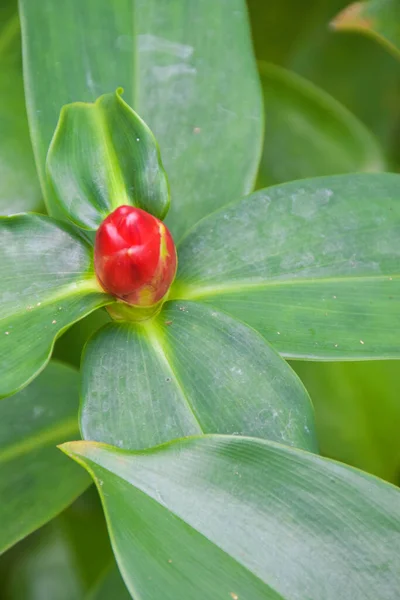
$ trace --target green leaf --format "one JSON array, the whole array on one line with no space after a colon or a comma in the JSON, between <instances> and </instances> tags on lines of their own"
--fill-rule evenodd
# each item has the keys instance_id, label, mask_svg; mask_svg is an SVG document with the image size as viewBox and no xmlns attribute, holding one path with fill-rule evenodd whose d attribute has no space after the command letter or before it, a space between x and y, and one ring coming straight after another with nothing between
<instances>
[{"instance_id":1,"label":"green leaf","mask_svg":"<svg viewBox=\"0 0 400 600\"><path fill-rule=\"evenodd\" d=\"M104 507L115 555L126 584L132 595L148 600L187 598L192 600L249 598L253 600L306 598L312 600L364 600L368 598L394 598L400 583L398 556L400 549L400 491L376 478L312 454L261 440L231 436L207 436L181 440L147 451L131 453L98 443L74 442L65 444L60 448L87 469L96 482Z\"/></svg>"},{"instance_id":2,"label":"green leaf","mask_svg":"<svg viewBox=\"0 0 400 600\"><path fill-rule=\"evenodd\" d=\"M358 174L311 179L277 186L260 191L211 215L196 226L178 247L179 265L177 280L170 298L201 300L242 320L261 332L286 357L322 360L395 358L400 356L399 334L400 259L400 207L399 196L400 176L393 174Z\"/></svg>"},{"instance_id":3,"label":"green leaf","mask_svg":"<svg viewBox=\"0 0 400 600\"><path fill-rule=\"evenodd\" d=\"M0 504L0 553L51 519L73 501L87 486L89 482L79 469L71 468L71 462L65 460L56 449L56 444L79 437L77 414L78 408L78 372L60 363L51 362L46 369L29 387L12 397L0 402L0 496L3 500Z\"/></svg>"},{"instance_id":4,"label":"green leaf","mask_svg":"<svg viewBox=\"0 0 400 600\"><path fill-rule=\"evenodd\" d=\"M88 343L82 361L82 384L81 429L84 438L108 443L128 449L143 449L178 437L202 433L233 433L257 436L316 451L312 408L306 391L289 367L257 333L226 315L201 304L167 302L155 324L148 322L142 325L112 323L100 330Z\"/></svg>"},{"instance_id":5,"label":"green leaf","mask_svg":"<svg viewBox=\"0 0 400 600\"><path fill-rule=\"evenodd\" d=\"M99 287L93 271L92 248L73 229L40 215L20 215L20 216L0 218L0 360L2 375L0 386L0 396L7 396L30 382L44 367L49 359L55 339L69 326L97 308L113 301Z\"/></svg>"},{"instance_id":6,"label":"green leaf","mask_svg":"<svg viewBox=\"0 0 400 600\"><path fill-rule=\"evenodd\" d=\"M384 158L374 138L362 124L343 106L327 94L306 80L291 72L262 62L259 66L264 93L266 126L263 155L261 160L258 187L265 187L271 184L285 182L308 177L363 171L378 171L384 169Z\"/></svg>"},{"instance_id":7,"label":"green leaf","mask_svg":"<svg viewBox=\"0 0 400 600\"><path fill-rule=\"evenodd\" d=\"M399 392L400 384L400 365L398 361L382 361L351 363L316 363L297 361L292 365L301 378L312 398L316 413L316 427L322 454L349 464L387 480L395 484L400 485L400 448L399 444L400 414Z\"/></svg>"},{"instance_id":8,"label":"green leaf","mask_svg":"<svg viewBox=\"0 0 400 600\"><path fill-rule=\"evenodd\" d=\"M25 107L22 73L22 68L20 30L17 10L12 10L14 3L7 2L6 7L2 6L0 17L0 172L0 215L6 215L22 211L37 210L42 208L42 199L33 156Z\"/></svg>"},{"instance_id":9,"label":"green leaf","mask_svg":"<svg viewBox=\"0 0 400 600\"><path fill-rule=\"evenodd\" d=\"M65 216L79 226L89 229L97 229L107 215L121 205L130 205L139 207L161 219L165 217L169 206L169 193L166 175L162 165L157 143L148 127L130 108L122 99L120 95L122 90L118 90L113 94L102 95L94 104L77 103L68 105L62 109L59 122L47 156L47 174L56 199Z\"/></svg>"},{"instance_id":10,"label":"green leaf","mask_svg":"<svg viewBox=\"0 0 400 600\"><path fill-rule=\"evenodd\" d=\"M400 5L398 0L370 0L365 2L356 2L350 5L337 16L332 22L332 26L339 31L355 31L369 35L373 37L386 46L400 59Z\"/></svg>"},{"instance_id":11,"label":"green leaf","mask_svg":"<svg viewBox=\"0 0 400 600\"><path fill-rule=\"evenodd\" d=\"M37 3L21 0L20 5L23 38L25 81L28 111L34 148L43 184L45 158L62 106L75 101L93 102L99 95L111 92L120 86L124 88L126 102L146 121L158 140L171 187L172 207L167 222L175 236L179 236L191 225L212 210L251 190L257 170L262 138L262 100L249 31L245 0L203 0L199 2L160 2L156 0L73 0L63 3L58 0L43 0ZM53 211L53 201L46 189L48 207Z\"/></svg>"},{"instance_id":12,"label":"green leaf","mask_svg":"<svg viewBox=\"0 0 400 600\"><path fill-rule=\"evenodd\" d=\"M284 65L302 75L329 93L344 105L365 124L379 139L388 155L393 161L398 141L397 132L400 122L400 72L397 60L382 47L366 36L344 34L338 35L328 28L328 24L332 19L346 4L346 0L327 0L323 2L317 0L313 21L307 20L307 27L298 38L290 58ZM285 20L274 26L278 29L284 27ZM289 0L270 0L285 5ZM379 81L379 85L372 84Z\"/></svg>"}]
</instances>

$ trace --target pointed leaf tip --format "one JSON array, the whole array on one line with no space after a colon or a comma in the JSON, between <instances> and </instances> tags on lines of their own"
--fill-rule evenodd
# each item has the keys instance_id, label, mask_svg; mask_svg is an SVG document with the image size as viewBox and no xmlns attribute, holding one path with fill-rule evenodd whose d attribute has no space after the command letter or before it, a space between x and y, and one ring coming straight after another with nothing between
<instances>
[{"instance_id":1,"label":"pointed leaf tip","mask_svg":"<svg viewBox=\"0 0 400 600\"><path fill-rule=\"evenodd\" d=\"M53 192L53 201L69 219L82 228L95 230L111 211L122 205L129 205L141 208L160 219L164 218L169 208L169 189L157 142L149 128L122 98L123 88L119 87L115 92L102 95L93 103L76 102L64 106L48 152L46 166L48 180Z\"/></svg>"}]
</instances>

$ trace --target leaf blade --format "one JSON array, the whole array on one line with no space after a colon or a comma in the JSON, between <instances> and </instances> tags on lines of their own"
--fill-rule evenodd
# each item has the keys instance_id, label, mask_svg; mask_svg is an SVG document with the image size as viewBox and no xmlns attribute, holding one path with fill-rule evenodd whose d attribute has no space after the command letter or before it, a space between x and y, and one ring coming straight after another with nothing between
<instances>
[{"instance_id":1,"label":"leaf blade","mask_svg":"<svg viewBox=\"0 0 400 600\"><path fill-rule=\"evenodd\" d=\"M2 552L58 514L89 486L89 482L77 469L71 469L67 462L61 461L55 445L79 437L77 414L78 402L78 374L75 370L60 363L52 362L31 386L20 392L14 397L3 400L0 404L1 425L0 432L0 489L2 498L7 499L0 504L0 516L2 524L0 535L0 552ZM58 484L54 486L50 473L57 474Z\"/></svg>"},{"instance_id":2,"label":"leaf blade","mask_svg":"<svg viewBox=\"0 0 400 600\"><path fill-rule=\"evenodd\" d=\"M70 227L58 224L47 217L36 215L13 216L0 219L1 234L0 245L1 264L0 269L1 282L0 335L0 360L4 371L0 388L0 396L7 396L26 385L42 370L49 360L55 339L68 327L94 310L112 301L99 287L94 277L91 247Z\"/></svg>"},{"instance_id":3,"label":"leaf blade","mask_svg":"<svg viewBox=\"0 0 400 600\"><path fill-rule=\"evenodd\" d=\"M263 155L261 160L257 186L262 188L274 184L288 182L304 178L356 172L372 172L385 170L385 162L383 153L375 139L362 123L342 105L321 89L292 72L268 63L260 62L259 66L264 95L265 115L266 124Z\"/></svg>"},{"instance_id":4,"label":"leaf blade","mask_svg":"<svg viewBox=\"0 0 400 600\"><path fill-rule=\"evenodd\" d=\"M137 206L161 219L165 217L169 204L168 184L157 143L148 127L121 98L122 89L112 94L106 94L98 98L94 104L77 103L64 106L47 155L46 166L47 176L61 211L78 226L95 230L111 211L122 205Z\"/></svg>"},{"instance_id":5,"label":"leaf blade","mask_svg":"<svg viewBox=\"0 0 400 600\"><path fill-rule=\"evenodd\" d=\"M347 7L335 17L331 24L333 28L339 31L354 31L371 36L387 47L398 58L400 58L400 32L398 24L400 17L399 5L395 0L391 0L383 2L382 0L371 0L364 2L355 2Z\"/></svg>"},{"instance_id":6,"label":"leaf blade","mask_svg":"<svg viewBox=\"0 0 400 600\"><path fill-rule=\"evenodd\" d=\"M247 193L252 189L258 165L262 139L262 104L260 87L251 45L245 0L205 1L201 3L179 4L123 0L93 0L83 3L76 0L61 5L55 0L45 0L35 7L29 1L20 0L24 59L25 85L30 126L37 163L43 182L45 158L62 106L75 101L92 102L100 95L121 87L125 89L127 102L148 124L159 142L164 163L170 182L173 204L167 223L177 238L194 222L215 208L215 203L224 204L237 194ZM47 205L52 210L51 195L46 187ZM41 36L33 35L39 25L43 30ZM224 72L224 86L220 80L220 72ZM229 43L233 36L236 44ZM80 60L70 60L77 55Z\"/></svg>"},{"instance_id":7,"label":"leaf blade","mask_svg":"<svg viewBox=\"0 0 400 600\"><path fill-rule=\"evenodd\" d=\"M179 263L177 278L171 297L200 300L227 312L258 330L286 357L318 360L357 360L399 357L397 322L399 285L398 240L400 224L400 207L397 193L399 178L394 174L361 174L316 178L272 187L254 194L204 219L178 247Z\"/></svg>"},{"instance_id":8,"label":"leaf blade","mask_svg":"<svg viewBox=\"0 0 400 600\"><path fill-rule=\"evenodd\" d=\"M251 588L251 598L294 598L300 588L311 599L336 599L338 594L345 599L360 600L374 594L391 598L398 584L399 574L393 551L399 544L400 515L397 489L373 477L315 455L262 440L227 436L205 436L180 440L145 452L131 453L94 443L82 442L63 445L61 449L87 469L95 480L102 499L118 562L126 583L132 594L146 590L148 599L156 598L161 589L168 600L185 594L197 600L207 595L209 582L215 585L215 598L235 597ZM242 567L233 572L230 568L232 559ZM183 545L189 556L187 562L182 551ZM138 516L143 509L145 525ZM335 585L327 584L333 573ZM354 572L353 564L364 565ZM189 528L191 543L185 540ZM196 567L189 569L194 558ZM152 572L150 585L147 575Z\"/></svg>"},{"instance_id":9,"label":"leaf blade","mask_svg":"<svg viewBox=\"0 0 400 600\"><path fill-rule=\"evenodd\" d=\"M317 447L313 423L313 410L306 391L287 365L257 333L226 315L201 304L167 302L155 324L136 327L132 324L112 324L99 331L88 343L82 362L82 383L81 428L84 439L101 441L128 449L146 448L178 437L203 433L224 433L251 434L316 451Z\"/></svg>"},{"instance_id":10,"label":"leaf blade","mask_svg":"<svg viewBox=\"0 0 400 600\"><path fill-rule=\"evenodd\" d=\"M0 215L6 215L31 210L39 210L43 208L42 198L32 151L25 105L22 75L22 65L20 43L20 29L17 11L12 3L8 3L10 7L2 8L0 34L0 128L2 133L0 140L0 178L1 182L0 195Z\"/></svg>"}]
</instances>

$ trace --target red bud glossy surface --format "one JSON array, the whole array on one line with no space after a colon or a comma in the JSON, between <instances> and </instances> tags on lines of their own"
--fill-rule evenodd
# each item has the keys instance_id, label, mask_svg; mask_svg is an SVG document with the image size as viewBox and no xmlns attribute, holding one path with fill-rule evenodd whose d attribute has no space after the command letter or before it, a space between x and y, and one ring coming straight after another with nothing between
<instances>
[{"instance_id":1,"label":"red bud glossy surface","mask_svg":"<svg viewBox=\"0 0 400 600\"><path fill-rule=\"evenodd\" d=\"M161 221L143 210L130 206L120 206L104 220L97 231L95 241L94 262L96 274L102 286L106 291L130 304L138 306L151 306L160 301L168 291L174 279L177 265L176 250L171 234Z\"/></svg>"}]
</instances>

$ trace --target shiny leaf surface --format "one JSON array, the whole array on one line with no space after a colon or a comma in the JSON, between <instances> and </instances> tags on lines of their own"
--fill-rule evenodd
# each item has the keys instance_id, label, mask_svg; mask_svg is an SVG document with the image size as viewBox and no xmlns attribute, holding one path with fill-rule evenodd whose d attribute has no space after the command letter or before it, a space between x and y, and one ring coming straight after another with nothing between
<instances>
[{"instance_id":1,"label":"shiny leaf surface","mask_svg":"<svg viewBox=\"0 0 400 600\"><path fill-rule=\"evenodd\" d=\"M0 215L7 215L18 212L41 209L42 205L41 193L36 171L29 134L28 124L25 107L22 73L21 45L19 21L16 7L13 2L7 2L0 10L0 169Z\"/></svg>"},{"instance_id":2,"label":"shiny leaf surface","mask_svg":"<svg viewBox=\"0 0 400 600\"><path fill-rule=\"evenodd\" d=\"M259 436L315 451L316 447L312 409L307 393L286 363L255 331L226 315L207 306L195 303L173 303L167 302L155 324L136 325L128 323L111 324L98 331L87 345L82 362L82 385L81 428L84 439L104 442L127 449L139 449L149 447L178 437L202 433L232 433Z\"/></svg>"},{"instance_id":3,"label":"shiny leaf surface","mask_svg":"<svg viewBox=\"0 0 400 600\"><path fill-rule=\"evenodd\" d=\"M13 397L0 401L0 495L2 499L0 506L0 553L51 519L75 499L89 484L88 478L61 456L55 445L79 437L78 418L78 374L75 370L60 363L52 362L38 378L28 387Z\"/></svg>"},{"instance_id":4,"label":"shiny leaf surface","mask_svg":"<svg viewBox=\"0 0 400 600\"><path fill-rule=\"evenodd\" d=\"M333 20L332 25L335 29L342 31L352 30L372 36L385 45L400 58L400 5L398 0L368 0L370 1L358 2L353 3L344 10Z\"/></svg>"},{"instance_id":5,"label":"shiny leaf surface","mask_svg":"<svg viewBox=\"0 0 400 600\"><path fill-rule=\"evenodd\" d=\"M78 103L67 105L62 109L59 122L47 156L47 173L54 195L66 217L79 226L89 229L97 229L107 215L121 205L137 206L161 219L165 216L169 205L169 195L167 179L162 165L157 143L148 127L121 98L121 89L113 94L102 95L95 103Z\"/></svg>"},{"instance_id":6,"label":"shiny leaf surface","mask_svg":"<svg viewBox=\"0 0 400 600\"><path fill-rule=\"evenodd\" d=\"M260 191L211 215L196 226L178 247L179 267L176 286L171 296L204 301L244 321L262 333L284 356L320 360L395 358L400 356L399 332L400 296L400 207L399 194L400 176L393 174L362 174L311 179L268 188Z\"/></svg>"},{"instance_id":7,"label":"shiny leaf surface","mask_svg":"<svg viewBox=\"0 0 400 600\"><path fill-rule=\"evenodd\" d=\"M92 248L73 230L46 217L37 215L21 215L13 217L4 217L0 221L0 361L2 372L0 396L7 396L25 385L43 369L50 356L55 339L69 326L100 306L110 302L111 298L101 291L93 273Z\"/></svg>"},{"instance_id":8,"label":"shiny leaf surface","mask_svg":"<svg viewBox=\"0 0 400 600\"><path fill-rule=\"evenodd\" d=\"M327 94L306 80L291 72L266 63L260 63L260 69L265 101L265 134L263 155L261 161L258 182L260 188L276 183L281 183L303 178L353 172L384 170L384 159L376 141L364 126L344 107Z\"/></svg>"},{"instance_id":9,"label":"shiny leaf surface","mask_svg":"<svg viewBox=\"0 0 400 600\"><path fill-rule=\"evenodd\" d=\"M193 600L214 599L291 600L295 598L311 600L364 600L368 598L395 599L400 582L398 555L400 548L400 491L376 478L312 454L261 440L228 436L207 436L180 440L145 452L129 453L101 444L82 442L63 444L62 449L86 468L96 482L104 507L115 554L126 584L132 595L147 600L186 598Z\"/></svg>"},{"instance_id":10,"label":"shiny leaf surface","mask_svg":"<svg viewBox=\"0 0 400 600\"><path fill-rule=\"evenodd\" d=\"M262 109L261 94L251 43L244 0L204 0L200 2L159 2L155 0L90 0L83 2L76 0L61 3L57 0L43 0L38 3L21 0L20 5L23 38L25 81L29 119L36 157L43 179L45 158L62 106L75 101L93 102L99 95L111 92L121 86L125 89L125 100L149 125L160 145L161 153L171 186L172 207L167 222L177 238L192 224L210 211L251 190L258 165L262 134ZM47 203L53 211L53 201L47 190Z\"/></svg>"}]
</instances>

